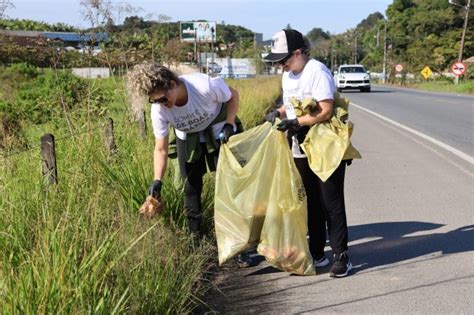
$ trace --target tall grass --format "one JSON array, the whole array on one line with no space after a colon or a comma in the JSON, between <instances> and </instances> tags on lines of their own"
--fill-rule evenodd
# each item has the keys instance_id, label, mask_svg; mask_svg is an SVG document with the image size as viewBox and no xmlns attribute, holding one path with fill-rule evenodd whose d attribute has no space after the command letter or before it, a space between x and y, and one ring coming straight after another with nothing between
<instances>
[{"instance_id":1,"label":"tall grass","mask_svg":"<svg viewBox=\"0 0 474 315\"><path fill-rule=\"evenodd\" d=\"M22 156L14 161L5 161L2 171L1 228L0 244L2 249L1 268L4 281L2 291L2 310L8 313L107 313L131 311L142 313L179 313L188 311L193 307L192 289L201 277L208 259L209 246L205 244L197 250L192 250L187 234L166 224L166 217L156 221L144 220L137 215L137 204L145 197L145 189L151 175L150 155L145 145L141 144L137 133L121 134L126 138L117 157L109 161L102 151L102 138L97 135L82 140L75 145L65 141L57 143L58 168L60 174L58 187L43 186L39 170L40 161L36 154ZM173 196L173 191L165 189L164 193L168 195L168 213L181 213L180 195ZM126 192L120 187L128 185Z\"/></svg>"},{"instance_id":2,"label":"tall grass","mask_svg":"<svg viewBox=\"0 0 474 315\"><path fill-rule=\"evenodd\" d=\"M421 83L412 84L408 85L408 87L425 90L439 92L457 93L466 94L470 94L474 95L474 80L470 80L460 81L458 85L454 85L454 83L449 81L443 80L438 81L432 81Z\"/></svg>"},{"instance_id":3,"label":"tall grass","mask_svg":"<svg viewBox=\"0 0 474 315\"><path fill-rule=\"evenodd\" d=\"M118 98L112 107L115 116L122 115L122 120L116 126L116 140L119 150L115 156L108 156L103 149L102 129L98 129L68 138L62 138L56 144L59 179L59 185L49 186L44 183L40 171L39 148L4 158L0 162L0 308L3 313L35 314L40 313L135 313L162 314L191 312L206 289L205 272L215 262L213 244L205 241L198 247L193 247L185 227L183 212L182 190L174 185L171 171L164 182L163 195L166 202L166 211L159 219L147 220L138 215L138 207L146 195L146 187L152 176L152 160L153 140L151 135L146 139L141 139L137 127L126 119L126 103ZM248 128L260 121L279 93L278 78L229 82L240 92L241 104L239 115ZM212 174L207 177L203 200L207 224L212 225L213 179ZM25 130L31 139L49 131L51 123ZM62 129L56 123L54 131L67 133L66 126ZM104 85L111 85L121 94L120 86L110 82ZM77 126L85 122L77 121Z\"/></svg>"},{"instance_id":4,"label":"tall grass","mask_svg":"<svg viewBox=\"0 0 474 315\"><path fill-rule=\"evenodd\" d=\"M228 83L239 92L240 100L240 105L238 115L242 120L245 128L245 130L263 122L263 118L271 106L274 105L278 97L281 93L280 82L282 77L276 76L271 76L269 77L259 77L249 80L229 80Z\"/></svg>"}]
</instances>

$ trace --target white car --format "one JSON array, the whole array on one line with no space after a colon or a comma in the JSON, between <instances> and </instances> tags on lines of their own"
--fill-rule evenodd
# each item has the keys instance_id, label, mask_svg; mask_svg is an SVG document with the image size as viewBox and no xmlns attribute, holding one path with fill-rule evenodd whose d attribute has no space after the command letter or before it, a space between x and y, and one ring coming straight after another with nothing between
<instances>
[{"instance_id":1,"label":"white car","mask_svg":"<svg viewBox=\"0 0 474 315\"><path fill-rule=\"evenodd\" d=\"M362 92L370 92L371 88L370 79L370 73L361 65L353 64L351 65L342 65L337 69L339 70L334 72L334 77L336 84L337 89L340 93L344 89L358 89Z\"/></svg>"},{"instance_id":2,"label":"white car","mask_svg":"<svg viewBox=\"0 0 474 315\"><path fill-rule=\"evenodd\" d=\"M222 70L222 66L215 62L209 62L207 67L209 68L207 69L209 74L216 74L221 72Z\"/></svg>"}]
</instances>

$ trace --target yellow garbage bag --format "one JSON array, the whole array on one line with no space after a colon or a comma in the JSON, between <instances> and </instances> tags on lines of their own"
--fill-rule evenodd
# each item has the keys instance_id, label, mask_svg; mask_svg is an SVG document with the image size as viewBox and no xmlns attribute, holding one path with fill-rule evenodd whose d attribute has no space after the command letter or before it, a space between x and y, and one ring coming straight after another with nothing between
<instances>
[{"instance_id":1,"label":"yellow garbage bag","mask_svg":"<svg viewBox=\"0 0 474 315\"><path fill-rule=\"evenodd\" d=\"M219 264L222 264L245 250L258 244L257 250L271 265L282 270L301 275L315 275L306 237L307 231L307 211L305 190L293 160L285 134L277 130L268 122L240 134L233 136L227 144L221 146L216 173L214 217L219 259Z\"/></svg>"},{"instance_id":2,"label":"yellow garbage bag","mask_svg":"<svg viewBox=\"0 0 474 315\"><path fill-rule=\"evenodd\" d=\"M306 98L302 101L294 97L290 97L290 102L293 106L295 111L296 116L298 117L315 112L318 108L318 106L319 106L317 101L311 98Z\"/></svg>"},{"instance_id":3,"label":"yellow garbage bag","mask_svg":"<svg viewBox=\"0 0 474 315\"><path fill-rule=\"evenodd\" d=\"M348 118L348 111L338 104L334 109L334 113L331 120L316 124L309 130L304 141L300 146L307 156L310 167L317 176L324 182L328 179L337 168L342 160L361 158L360 154L351 144L350 139L353 129L353 124L348 121L342 121Z\"/></svg>"}]
</instances>

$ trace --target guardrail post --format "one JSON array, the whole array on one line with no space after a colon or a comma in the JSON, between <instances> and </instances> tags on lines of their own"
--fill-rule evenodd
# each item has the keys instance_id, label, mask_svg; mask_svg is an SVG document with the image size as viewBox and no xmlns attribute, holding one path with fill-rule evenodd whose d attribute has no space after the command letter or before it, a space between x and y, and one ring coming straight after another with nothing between
<instances>
[{"instance_id":1,"label":"guardrail post","mask_svg":"<svg viewBox=\"0 0 474 315\"><path fill-rule=\"evenodd\" d=\"M57 168L55 150L55 145L54 136L51 134L46 134L41 137L41 145L42 167L42 174L49 184L58 184Z\"/></svg>"},{"instance_id":2,"label":"guardrail post","mask_svg":"<svg viewBox=\"0 0 474 315\"><path fill-rule=\"evenodd\" d=\"M138 122L139 122L140 134L142 138L146 138L146 132L147 134L146 125L146 115L145 111L143 111L139 113Z\"/></svg>"},{"instance_id":3,"label":"guardrail post","mask_svg":"<svg viewBox=\"0 0 474 315\"><path fill-rule=\"evenodd\" d=\"M111 155L116 153L117 149L114 138L114 129L113 122L112 118L107 118L107 120L105 126L105 144L107 152Z\"/></svg>"}]
</instances>

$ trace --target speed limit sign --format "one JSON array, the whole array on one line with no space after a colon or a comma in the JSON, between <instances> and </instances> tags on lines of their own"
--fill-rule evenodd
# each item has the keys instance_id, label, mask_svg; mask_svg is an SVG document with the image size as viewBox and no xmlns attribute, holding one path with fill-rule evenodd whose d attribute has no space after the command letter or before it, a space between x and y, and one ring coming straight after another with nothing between
<instances>
[{"instance_id":1,"label":"speed limit sign","mask_svg":"<svg viewBox=\"0 0 474 315\"><path fill-rule=\"evenodd\" d=\"M463 75L466 69L466 67L464 63L460 62L454 62L456 63L452 64L451 69L452 73L453 73L458 76Z\"/></svg>"},{"instance_id":2,"label":"speed limit sign","mask_svg":"<svg viewBox=\"0 0 474 315\"><path fill-rule=\"evenodd\" d=\"M401 64L397 64L395 68L395 69L397 72L401 72L403 69L403 65Z\"/></svg>"}]
</instances>

